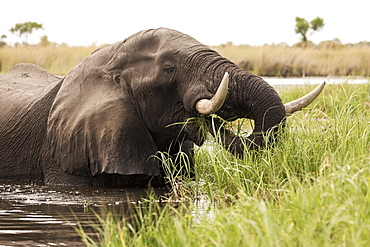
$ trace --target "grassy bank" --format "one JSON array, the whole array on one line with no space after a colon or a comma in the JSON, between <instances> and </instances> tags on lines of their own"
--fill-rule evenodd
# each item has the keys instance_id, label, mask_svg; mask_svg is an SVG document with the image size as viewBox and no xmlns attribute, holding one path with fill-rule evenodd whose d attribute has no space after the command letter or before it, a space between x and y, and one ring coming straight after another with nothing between
<instances>
[{"instance_id":1,"label":"grassy bank","mask_svg":"<svg viewBox=\"0 0 370 247\"><path fill-rule=\"evenodd\" d=\"M196 165L197 177L196 182L184 180L182 193L189 203L171 204L162 204L152 201L134 210L136 216L126 217L114 217L109 213L101 218L96 228L99 232L100 241L92 241L82 232L86 244L90 246L369 246L370 240L370 83L362 85L329 85L312 107L289 117L287 127L274 150L265 150L256 156L248 155L242 160L235 158L217 144L211 149L200 148L196 154ZM280 93L285 102L309 91L309 86L281 88Z\"/></svg>"},{"instance_id":2,"label":"grassy bank","mask_svg":"<svg viewBox=\"0 0 370 247\"><path fill-rule=\"evenodd\" d=\"M309 47L305 48L273 46L254 47L245 45L235 46L230 44L214 47L212 47L224 56L230 59L241 67L249 70L261 76L325 76L331 75L342 76L370 76L370 47L366 46L360 47L350 47L346 46L334 47L325 47L317 48ZM5 46L0 48L0 73L4 73L17 63L26 62L34 63L44 68L54 74L66 74L85 57L89 55L97 47L70 47L61 45L59 46L39 46L11 47Z\"/></svg>"}]
</instances>

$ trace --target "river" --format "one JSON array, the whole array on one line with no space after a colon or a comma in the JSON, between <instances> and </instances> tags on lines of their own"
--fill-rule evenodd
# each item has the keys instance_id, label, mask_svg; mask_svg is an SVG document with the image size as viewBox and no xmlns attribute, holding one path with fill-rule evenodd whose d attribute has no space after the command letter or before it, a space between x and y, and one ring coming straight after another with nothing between
<instances>
[{"instance_id":1,"label":"river","mask_svg":"<svg viewBox=\"0 0 370 247\"><path fill-rule=\"evenodd\" d=\"M340 84L342 83L357 84L369 83L369 78L355 77L311 77L289 78L268 77L264 77L264 80L267 81L270 85L275 86L297 85L315 85L325 81L329 84Z\"/></svg>"},{"instance_id":2,"label":"river","mask_svg":"<svg viewBox=\"0 0 370 247\"><path fill-rule=\"evenodd\" d=\"M128 203L135 204L147 196L147 191L141 188L121 189L81 188L62 186L45 186L22 184L24 185L16 185L4 184L0 186L0 246L85 246L80 237L73 227L78 227L78 223L82 225L91 238L96 238L95 230L91 226L96 218L93 212L101 212L108 209L111 210L118 209L121 213L123 208L127 207ZM159 195L166 193L165 189L159 189L154 192Z\"/></svg>"},{"instance_id":3,"label":"river","mask_svg":"<svg viewBox=\"0 0 370 247\"><path fill-rule=\"evenodd\" d=\"M344 83L355 84L359 84L368 83L370 79L369 78L357 77L333 77L327 76L329 77L310 77L290 78L268 77L264 77L263 79L273 86L278 86L299 85L314 85L319 84L324 81L328 84L339 84Z\"/></svg>"}]
</instances>

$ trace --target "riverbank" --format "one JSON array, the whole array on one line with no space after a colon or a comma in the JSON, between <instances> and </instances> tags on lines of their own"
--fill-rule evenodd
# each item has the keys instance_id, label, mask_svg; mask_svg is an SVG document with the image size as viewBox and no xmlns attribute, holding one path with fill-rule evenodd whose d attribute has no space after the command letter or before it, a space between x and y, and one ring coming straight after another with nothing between
<instances>
[{"instance_id":1,"label":"riverbank","mask_svg":"<svg viewBox=\"0 0 370 247\"><path fill-rule=\"evenodd\" d=\"M231 44L221 45L222 46L211 47L227 58L228 58L239 66L261 76L278 77L328 76L355 76L368 77L370 74L370 46L339 46L309 47L265 46L257 47L245 45L235 46ZM0 48L0 74L6 73L15 64L24 62L36 64L44 68L52 74L63 75L67 73L83 59L96 49L99 48L94 46L88 47L70 47L66 45L44 46L35 46L11 47L5 46Z\"/></svg>"}]
</instances>

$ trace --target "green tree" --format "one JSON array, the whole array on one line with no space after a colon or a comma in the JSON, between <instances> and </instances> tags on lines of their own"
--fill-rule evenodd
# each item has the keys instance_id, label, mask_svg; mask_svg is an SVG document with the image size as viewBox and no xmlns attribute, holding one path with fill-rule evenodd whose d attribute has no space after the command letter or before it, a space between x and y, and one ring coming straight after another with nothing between
<instances>
[{"instance_id":1,"label":"green tree","mask_svg":"<svg viewBox=\"0 0 370 247\"><path fill-rule=\"evenodd\" d=\"M307 37L313 33L315 31L319 31L323 28L325 24L323 19L319 17L316 18L310 22L309 22L305 19L304 18L296 17L296 22L295 31L296 33L302 35L301 40L304 44L305 43L308 41ZM312 30L310 34L308 32L310 31L308 30Z\"/></svg>"},{"instance_id":2,"label":"green tree","mask_svg":"<svg viewBox=\"0 0 370 247\"><path fill-rule=\"evenodd\" d=\"M34 31L39 29L43 29L43 25L35 22L26 22L24 23L19 23L10 29L10 32L19 36L23 43L27 43L28 36Z\"/></svg>"}]
</instances>

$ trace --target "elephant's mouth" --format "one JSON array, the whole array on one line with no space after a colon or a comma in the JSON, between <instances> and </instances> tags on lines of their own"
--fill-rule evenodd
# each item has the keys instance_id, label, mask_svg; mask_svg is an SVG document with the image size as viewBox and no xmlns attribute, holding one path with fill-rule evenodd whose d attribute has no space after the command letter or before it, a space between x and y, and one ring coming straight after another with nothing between
<instances>
[{"instance_id":1,"label":"elephant's mouth","mask_svg":"<svg viewBox=\"0 0 370 247\"><path fill-rule=\"evenodd\" d=\"M189 140L195 143L196 145L201 146L204 142L206 138L208 131L208 124L207 120L203 117L199 117L197 118L192 118L187 120L182 127L182 128L176 138L177 141Z\"/></svg>"}]
</instances>

